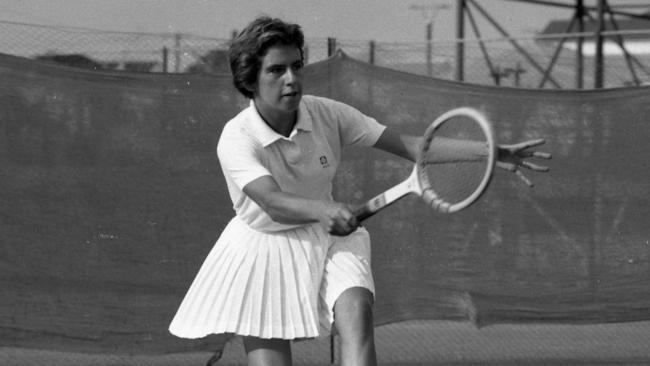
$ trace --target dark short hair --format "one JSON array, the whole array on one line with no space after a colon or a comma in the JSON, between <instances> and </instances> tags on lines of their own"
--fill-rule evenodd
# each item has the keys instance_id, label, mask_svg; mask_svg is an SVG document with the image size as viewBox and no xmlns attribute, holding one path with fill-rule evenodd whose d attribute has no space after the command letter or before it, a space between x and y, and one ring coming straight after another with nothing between
<instances>
[{"instance_id":1,"label":"dark short hair","mask_svg":"<svg viewBox=\"0 0 650 366\"><path fill-rule=\"evenodd\" d=\"M304 36L300 25L287 23L277 18L263 16L255 19L231 41L228 56L235 87L246 97L253 98L252 86L256 83L262 60L269 48L277 45L294 46L300 50L301 58L304 62Z\"/></svg>"}]
</instances>

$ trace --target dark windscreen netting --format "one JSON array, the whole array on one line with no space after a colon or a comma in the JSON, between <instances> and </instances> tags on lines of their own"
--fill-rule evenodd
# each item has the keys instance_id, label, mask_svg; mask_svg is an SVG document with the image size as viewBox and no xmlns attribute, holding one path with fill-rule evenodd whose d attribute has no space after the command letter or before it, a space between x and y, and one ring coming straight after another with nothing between
<instances>
[{"instance_id":1,"label":"dark windscreen netting","mask_svg":"<svg viewBox=\"0 0 650 366\"><path fill-rule=\"evenodd\" d=\"M0 299L0 337L5 345L71 347L86 350L140 352L177 351L181 349L215 347L215 342L179 342L166 332L166 328L183 294L220 230L232 216L231 207L216 157L215 146L223 122L246 103L233 92L227 77L199 77L184 75L111 74L82 71L2 56L0 67L0 218L1 222Z\"/></svg>"},{"instance_id":2,"label":"dark windscreen netting","mask_svg":"<svg viewBox=\"0 0 650 366\"><path fill-rule=\"evenodd\" d=\"M5 346L82 350L90 352L154 353L217 349L223 337L187 342L168 335L167 325L213 243L233 213L215 153L216 142L223 124L248 103L232 88L230 76L162 75L88 72L6 56L0 56L0 338ZM549 140L543 149L553 153L550 174L528 174L537 185L530 190L513 175L498 171L487 194L471 208L453 215L434 214L414 196L401 201L367 221L373 240L373 264L377 285L376 322L381 324L408 319L470 320L479 325L510 322L597 323L650 320L650 228L647 223L650 216L650 124L645 120L650 111L650 88L591 91L544 91L474 86L426 78L371 66L340 56L306 67L307 93L327 96L349 103L384 123L418 134L441 113L458 106L471 106L483 111L493 123L501 143L539 137ZM359 203L407 177L412 165L374 150L350 150L336 180L335 194L343 200Z\"/></svg>"},{"instance_id":3,"label":"dark windscreen netting","mask_svg":"<svg viewBox=\"0 0 650 366\"><path fill-rule=\"evenodd\" d=\"M480 324L507 322L611 322L649 319L650 229L647 224L650 213L650 155L648 114L650 110L650 88L638 88L594 91L553 91L484 87L424 78L370 66L344 58L334 64L333 97L357 106L364 112L418 134L441 112L455 107L471 106L484 112L494 124L498 141L505 143L540 137L549 140L541 149L554 153L549 174L528 173L537 186L530 189L512 174L498 172L488 192L478 204L463 212L447 216L433 213L415 198L399 203L366 224L374 238L373 264L379 287L377 313L378 322L422 317L470 319ZM407 176L411 166L399 160L359 151L342 170L336 189L344 199L356 200L370 197Z\"/></svg>"},{"instance_id":4,"label":"dark windscreen netting","mask_svg":"<svg viewBox=\"0 0 650 366\"><path fill-rule=\"evenodd\" d=\"M471 106L480 110L494 123L498 141L505 143L541 137L548 141L541 149L554 153L549 174L527 173L537 185L530 189L511 173L497 172L489 190L479 203L463 212L447 216L434 213L416 198L401 202L366 223L374 239L373 264L379 288L377 312L378 322L417 318L470 319L480 325L505 322L549 322L580 323L642 320L650 318L650 241L650 161L650 125L647 120L650 110L650 87L594 91L553 91L484 87L424 78L367 65L343 57L332 61L334 97L357 107L368 114L420 135L429 123L444 111L455 107ZM343 169L336 186L339 196L352 201L368 198L406 177L412 165L374 152L356 151Z\"/></svg>"}]
</instances>

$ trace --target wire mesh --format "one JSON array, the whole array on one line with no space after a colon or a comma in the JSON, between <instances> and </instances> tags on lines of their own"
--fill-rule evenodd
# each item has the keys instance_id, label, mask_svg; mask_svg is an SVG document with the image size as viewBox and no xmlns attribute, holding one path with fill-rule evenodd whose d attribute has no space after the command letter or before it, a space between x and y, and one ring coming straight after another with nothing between
<instances>
[{"instance_id":1,"label":"wire mesh","mask_svg":"<svg viewBox=\"0 0 650 366\"><path fill-rule=\"evenodd\" d=\"M576 45L558 35L554 37L532 37L517 39L467 39L460 42L445 40L426 42L379 42L367 40L334 40L334 50L339 49L354 58L380 66L416 74L457 81L460 67L463 75L460 81L478 84L531 88L594 88L594 56L587 54L580 65L575 49ZM177 33L134 33L96 30L83 28L38 25L0 21L0 52L28 58L51 60L98 69L179 73L202 72L211 73L228 71L225 54L230 40ZM604 45L610 54L605 61L605 88L650 84L650 54L644 52L638 37L625 44L625 49L621 48L617 38L613 34ZM325 60L333 51L331 38L308 38L306 42L307 63ZM458 46L462 47L462 60L458 60Z\"/></svg>"},{"instance_id":2,"label":"wire mesh","mask_svg":"<svg viewBox=\"0 0 650 366\"><path fill-rule=\"evenodd\" d=\"M82 28L42 26L18 23L0 22L0 52L28 58L47 58L56 55L73 55L82 56L98 65L101 69L110 69L153 72L160 72L166 70L170 72L185 72L194 64L204 62L201 57L216 49L225 49L228 43L228 39L209 38L192 35L165 33L156 34L103 31Z\"/></svg>"}]
</instances>

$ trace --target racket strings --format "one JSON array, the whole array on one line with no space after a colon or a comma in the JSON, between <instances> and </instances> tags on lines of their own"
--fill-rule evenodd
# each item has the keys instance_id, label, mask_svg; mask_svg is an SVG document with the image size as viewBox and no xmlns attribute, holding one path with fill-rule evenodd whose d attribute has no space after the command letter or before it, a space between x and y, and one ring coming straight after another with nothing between
<instances>
[{"instance_id":1,"label":"racket strings","mask_svg":"<svg viewBox=\"0 0 650 366\"><path fill-rule=\"evenodd\" d=\"M466 116L456 116L450 118L439 125L433 134L426 139L423 147L421 163L422 165L421 174L425 174L424 181L428 182L428 186L422 188L431 192L439 200L439 204L446 204L453 205L465 200L480 188L485 176L488 165L488 137L478 123Z\"/></svg>"}]
</instances>

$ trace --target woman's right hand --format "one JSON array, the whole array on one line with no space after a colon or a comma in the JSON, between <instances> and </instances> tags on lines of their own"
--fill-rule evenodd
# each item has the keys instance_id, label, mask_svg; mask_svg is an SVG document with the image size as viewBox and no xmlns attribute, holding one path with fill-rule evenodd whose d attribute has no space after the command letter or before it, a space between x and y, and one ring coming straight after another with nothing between
<instances>
[{"instance_id":1,"label":"woman's right hand","mask_svg":"<svg viewBox=\"0 0 650 366\"><path fill-rule=\"evenodd\" d=\"M335 202L324 202L324 209L319 221L325 230L332 235L341 236L345 236L350 234L356 230L360 224L355 216L352 212L352 207L346 204Z\"/></svg>"}]
</instances>

